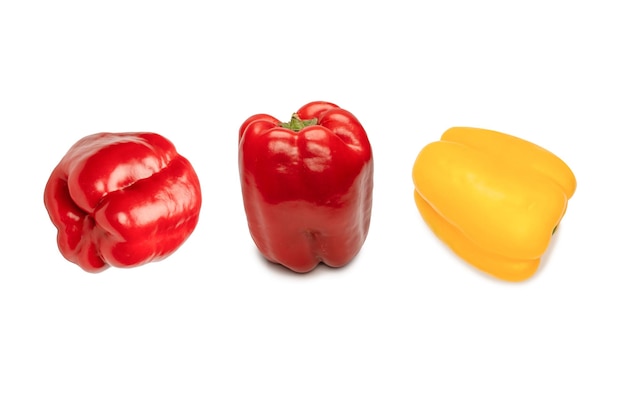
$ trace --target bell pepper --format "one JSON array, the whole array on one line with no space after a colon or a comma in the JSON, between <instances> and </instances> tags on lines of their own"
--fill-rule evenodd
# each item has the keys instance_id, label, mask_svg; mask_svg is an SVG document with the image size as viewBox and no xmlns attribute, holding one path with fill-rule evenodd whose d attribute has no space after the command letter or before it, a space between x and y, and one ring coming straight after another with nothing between
<instances>
[{"instance_id":1,"label":"bell pepper","mask_svg":"<svg viewBox=\"0 0 626 417\"><path fill-rule=\"evenodd\" d=\"M499 132L479 128L455 127L446 131L439 141L427 144L419 153L413 167L414 199L421 216L434 233L461 258L475 267L497 278L509 281L522 281L534 275L557 227L565 214L569 200L575 192L576 180L572 171L561 159L546 149L525 140Z\"/></svg>"},{"instance_id":2,"label":"bell pepper","mask_svg":"<svg viewBox=\"0 0 626 417\"><path fill-rule=\"evenodd\" d=\"M201 190L197 175L189 161L177 152L172 142L157 133L141 132L137 133L100 133L84 137L73 145L52 172L45 187L44 202L52 223L56 226L58 248L64 257L89 272L101 272L110 266L131 267L163 259L174 252L191 234L198 222L201 205Z\"/></svg>"},{"instance_id":3,"label":"bell pepper","mask_svg":"<svg viewBox=\"0 0 626 417\"><path fill-rule=\"evenodd\" d=\"M283 266L299 273L309 272L321 263L334 267L344 266L356 256L364 243L369 229L372 206L373 182L373 159L371 147L365 130L354 115L332 103L317 101L302 106L286 124L267 114L254 115L245 120L239 129L238 154L242 196L250 234L261 254L269 261Z\"/></svg>"}]
</instances>

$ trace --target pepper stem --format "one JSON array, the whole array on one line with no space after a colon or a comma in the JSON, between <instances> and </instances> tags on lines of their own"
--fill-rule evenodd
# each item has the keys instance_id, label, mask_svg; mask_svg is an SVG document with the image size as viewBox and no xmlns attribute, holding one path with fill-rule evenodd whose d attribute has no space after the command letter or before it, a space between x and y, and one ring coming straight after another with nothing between
<instances>
[{"instance_id":1,"label":"pepper stem","mask_svg":"<svg viewBox=\"0 0 626 417\"><path fill-rule=\"evenodd\" d=\"M286 128L291 130L297 132L308 126L311 126L317 124L317 118L301 120L297 113L294 113L291 118L290 122L284 122L280 124L280 127Z\"/></svg>"}]
</instances>

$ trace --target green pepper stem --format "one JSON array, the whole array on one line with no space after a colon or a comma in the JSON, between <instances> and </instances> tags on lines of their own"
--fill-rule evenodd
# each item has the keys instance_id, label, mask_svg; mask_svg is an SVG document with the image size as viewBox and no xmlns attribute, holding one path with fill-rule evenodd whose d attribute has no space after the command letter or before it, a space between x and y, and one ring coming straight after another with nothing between
<instances>
[{"instance_id":1,"label":"green pepper stem","mask_svg":"<svg viewBox=\"0 0 626 417\"><path fill-rule=\"evenodd\" d=\"M317 125L317 118L301 120L297 114L298 113L294 113L291 118L290 122L284 122L280 124L280 127L286 128L291 130L297 132L308 126Z\"/></svg>"}]
</instances>

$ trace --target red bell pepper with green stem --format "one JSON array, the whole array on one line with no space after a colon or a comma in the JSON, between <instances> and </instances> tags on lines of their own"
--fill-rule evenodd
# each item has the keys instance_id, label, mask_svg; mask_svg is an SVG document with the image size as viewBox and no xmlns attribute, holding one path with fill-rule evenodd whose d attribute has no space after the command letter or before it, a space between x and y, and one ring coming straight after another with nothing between
<instances>
[{"instance_id":1,"label":"red bell pepper with green stem","mask_svg":"<svg viewBox=\"0 0 626 417\"><path fill-rule=\"evenodd\" d=\"M197 225L201 203L201 191L198 177L189 161L177 153L173 144L161 135L143 132L139 133L101 133L88 136L74 144L52 172L44 190L44 203L51 220L58 230L57 239L59 250L65 258L89 272L99 272L111 266L131 267L162 259L173 253L190 235Z\"/></svg>"},{"instance_id":2,"label":"red bell pepper with green stem","mask_svg":"<svg viewBox=\"0 0 626 417\"><path fill-rule=\"evenodd\" d=\"M373 185L373 154L366 132L354 115L332 103L317 101L305 105L294 114L289 122L284 123L267 114L258 114L246 119L239 131L239 169L244 207L251 236L262 255L271 262L280 264L296 272L303 273L312 271L320 262L332 267L340 267L349 263L359 252L368 234L372 207Z\"/></svg>"}]
</instances>

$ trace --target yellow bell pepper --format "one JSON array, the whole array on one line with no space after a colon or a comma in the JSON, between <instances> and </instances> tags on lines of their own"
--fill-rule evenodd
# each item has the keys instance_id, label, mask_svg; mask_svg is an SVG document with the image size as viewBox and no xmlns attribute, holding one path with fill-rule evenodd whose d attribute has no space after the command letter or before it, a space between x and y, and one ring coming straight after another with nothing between
<instances>
[{"instance_id":1,"label":"yellow bell pepper","mask_svg":"<svg viewBox=\"0 0 626 417\"><path fill-rule=\"evenodd\" d=\"M509 281L523 281L535 273L555 231L566 211L567 205L576 188L576 179L569 167L553 153L528 141L506 134L478 128L455 127L446 131L439 141L426 145L417 156L413 167L414 197L419 212L432 231L461 258L475 267L495 277Z\"/></svg>"}]
</instances>

